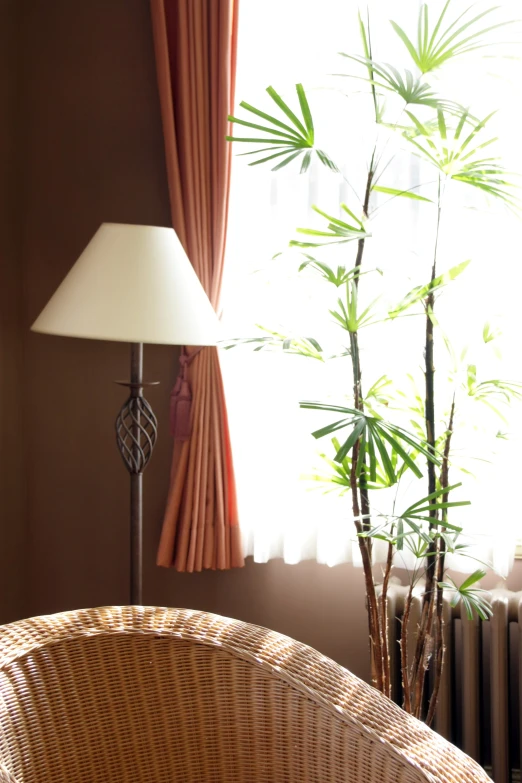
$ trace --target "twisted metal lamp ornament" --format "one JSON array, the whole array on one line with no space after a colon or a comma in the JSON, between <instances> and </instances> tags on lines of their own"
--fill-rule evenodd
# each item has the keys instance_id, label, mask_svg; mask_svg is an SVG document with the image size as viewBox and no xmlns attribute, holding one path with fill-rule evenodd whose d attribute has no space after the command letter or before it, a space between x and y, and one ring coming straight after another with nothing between
<instances>
[{"instance_id":1,"label":"twisted metal lamp ornament","mask_svg":"<svg viewBox=\"0 0 522 783\"><path fill-rule=\"evenodd\" d=\"M101 226L31 328L33 331L64 336L127 342L131 344L131 381L116 381L131 391L116 420L117 445L130 475L130 599L132 604L142 604L143 598L143 473L150 460L157 437L157 419L143 394L144 387L157 384L143 382L143 343L150 343L200 347L216 345L219 332L218 319L173 228L106 223ZM186 425L187 415L179 417Z\"/></svg>"},{"instance_id":2,"label":"twisted metal lamp ornament","mask_svg":"<svg viewBox=\"0 0 522 783\"><path fill-rule=\"evenodd\" d=\"M143 587L142 583L143 561L143 473L149 462L157 439L157 419L149 403L143 396L143 387L156 385L160 382L143 382L143 343L131 344L131 382L115 381L119 385L130 388L130 395L122 407L116 421L116 438L118 447L125 465L130 474L131 554L130 566L131 604L141 605L143 601Z\"/></svg>"}]
</instances>

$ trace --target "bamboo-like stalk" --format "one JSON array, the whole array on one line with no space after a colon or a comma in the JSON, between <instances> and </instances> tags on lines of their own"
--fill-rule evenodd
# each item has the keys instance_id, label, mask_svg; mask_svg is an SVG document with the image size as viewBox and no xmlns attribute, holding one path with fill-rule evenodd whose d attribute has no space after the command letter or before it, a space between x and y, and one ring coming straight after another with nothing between
<instances>
[{"instance_id":1,"label":"bamboo-like stalk","mask_svg":"<svg viewBox=\"0 0 522 783\"><path fill-rule=\"evenodd\" d=\"M368 531L371 527L369 494L363 478L363 481L360 485L361 509L363 516L363 525ZM371 159L368 173L363 204L363 213L366 219L369 215L369 205L374 173L374 168L376 147L374 149ZM355 265L356 269L360 269L364 252L365 244L365 239L363 238L358 241L358 248ZM359 379L359 387L358 392L360 396L360 410L363 409L361 380L360 359L358 348L358 336L356 332L357 350L357 356ZM371 558L372 543L371 538L368 538L368 545ZM357 289L359 284L359 275L357 274L355 278L355 284Z\"/></svg>"},{"instance_id":2,"label":"bamboo-like stalk","mask_svg":"<svg viewBox=\"0 0 522 783\"><path fill-rule=\"evenodd\" d=\"M426 327L425 350L425 378L426 382L425 403L426 436L428 449L434 457L436 440L435 429L435 400L434 379L435 375L434 358L434 329L432 315L434 308L434 294L431 290L426 301ZM427 558L426 573L426 588L424 596L424 603L432 602L435 571L435 554L437 543L434 539L428 551L431 556ZM435 465L431 460L427 460L428 484L428 495L436 492L436 470ZM436 526L437 512L431 509L428 516L434 521L430 523L430 531ZM436 279L436 258L432 265L431 283ZM440 208L439 210L439 223L440 221Z\"/></svg>"},{"instance_id":3,"label":"bamboo-like stalk","mask_svg":"<svg viewBox=\"0 0 522 783\"><path fill-rule=\"evenodd\" d=\"M370 529L370 505L368 491L364 484L364 466L362 471L363 477L362 482L357 479L356 471L360 453L360 444L357 440L352 450L352 462L350 480L352 499L352 507L364 572L368 604L367 608L368 614L372 679L374 686L382 692L384 685L383 673L382 630L372 566L372 543L370 538L359 535ZM350 333L350 348L353 377L354 408L363 412L364 407L362 390L360 358L357 331ZM374 148L368 173L363 204L363 215L368 218L370 196L374 173L373 166L375 158ZM361 268L366 239L361 238L358 242L357 254L355 264L356 270ZM359 275L355 275L355 286L359 287Z\"/></svg>"},{"instance_id":4,"label":"bamboo-like stalk","mask_svg":"<svg viewBox=\"0 0 522 783\"><path fill-rule=\"evenodd\" d=\"M444 655L443 593L443 589L439 585L443 580L445 568L445 554L446 548L444 539L440 538L437 574L436 633L437 633L435 659L435 678L432 693L430 699L426 723L430 726L435 716L437 706L443 667ZM440 484L446 489L449 485L449 458L454 424L455 406L455 395L453 395L441 470ZM442 502L447 503L449 499L449 494L447 490L442 496Z\"/></svg>"},{"instance_id":5,"label":"bamboo-like stalk","mask_svg":"<svg viewBox=\"0 0 522 783\"><path fill-rule=\"evenodd\" d=\"M411 687L410 683L407 645L408 633L408 626L413 594L413 578L405 601L401 627L401 641L400 645L401 651L401 665L403 696L403 707L406 712L411 713L412 709L411 700Z\"/></svg>"},{"instance_id":6,"label":"bamboo-like stalk","mask_svg":"<svg viewBox=\"0 0 522 783\"><path fill-rule=\"evenodd\" d=\"M436 596L436 573L439 543L434 536L428 549L425 573L425 585L421 618L418 630L416 647L412 669L411 682L414 694L413 713L420 717L424 681L426 674L426 660L429 650L427 645L431 645L431 635ZM425 414L427 447L431 454L435 455L436 434L435 425L435 400L434 331L433 316L435 301L434 293L431 289L425 301L426 322L425 333ZM437 272L437 260L442 208L442 184L440 174L438 184L437 218L433 262L431 273L431 283L435 280ZM428 495L436 492L436 465L428 458L427 462L428 484ZM437 511L432 509L428 514L430 518L430 532L437 526Z\"/></svg>"},{"instance_id":7,"label":"bamboo-like stalk","mask_svg":"<svg viewBox=\"0 0 522 783\"><path fill-rule=\"evenodd\" d=\"M388 550L381 595L381 625L383 630L382 637L383 678L383 693L391 699L391 687L390 660L388 644L388 616L387 597L389 581L391 573L393 561L393 543L390 541L388 545ZM389 535L393 536L393 524Z\"/></svg>"},{"instance_id":8,"label":"bamboo-like stalk","mask_svg":"<svg viewBox=\"0 0 522 783\"><path fill-rule=\"evenodd\" d=\"M367 607L369 627L370 649L372 676L372 684L379 690L383 692L382 651L378 602L373 576L371 554L367 544L369 539L363 536L364 530L360 517L358 486L356 474L356 468L359 452L358 443L356 443L352 452L352 464L350 477L352 497L352 506L355 527L357 532L363 567L368 605Z\"/></svg>"},{"instance_id":9,"label":"bamboo-like stalk","mask_svg":"<svg viewBox=\"0 0 522 783\"><path fill-rule=\"evenodd\" d=\"M432 316L434 311L435 299L433 290L431 289L425 302L426 318L425 351L425 408L426 434L428 451L434 456L436 439L435 424L435 393L434 382L435 378L434 355L434 326ZM438 184L437 217L434 252L431 274L431 283L435 281L437 270L437 257L440 232L442 208L442 182L439 174ZM433 600L433 588L435 572L435 557L428 557L426 569L426 588L424 596L424 603ZM431 460L427 460L428 482L428 495L436 492L436 470L435 465ZM429 516L434 520L430 525L431 530L436 526L437 512L430 509ZM434 555L438 543L434 540L428 554Z\"/></svg>"}]
</instances>

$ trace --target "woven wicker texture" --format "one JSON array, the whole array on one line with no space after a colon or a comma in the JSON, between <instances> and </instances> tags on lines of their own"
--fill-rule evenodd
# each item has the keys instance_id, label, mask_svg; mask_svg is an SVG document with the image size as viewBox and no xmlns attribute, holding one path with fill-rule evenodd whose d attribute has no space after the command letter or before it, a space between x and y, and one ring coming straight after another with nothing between
<instances>
[{"instance_id":1,"label":"woven wicker texture","mask_svg":"<svg viewBox=\"0 0 522 783\"><path fill-rule=\"evenodd\" d=\"M137 607L112 607L39 617L0 628L0 783L317 783L471 783L491 780L473 761L346 670L314 650L278 633L229 619L195 611Z\"/></svg>"}]
</instances>

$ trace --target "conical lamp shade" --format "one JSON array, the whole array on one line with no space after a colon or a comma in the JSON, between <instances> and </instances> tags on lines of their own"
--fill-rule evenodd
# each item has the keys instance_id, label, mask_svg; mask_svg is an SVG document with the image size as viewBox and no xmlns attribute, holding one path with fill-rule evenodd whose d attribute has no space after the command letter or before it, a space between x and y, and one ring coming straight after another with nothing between
<instances>
[{"instance_id":1,"label":"conical lamp shade","mask_svg":"<svg viewBox=\"0 0 522 783\"><path fill-rule=\"evenodd\" d=\"M170 228L123 224L103 223L32 327L33 331L57 335L138 343L153 343L187 345L215 345L219 337L219 321L174 230Z\"/></svg>"}]
</instances>

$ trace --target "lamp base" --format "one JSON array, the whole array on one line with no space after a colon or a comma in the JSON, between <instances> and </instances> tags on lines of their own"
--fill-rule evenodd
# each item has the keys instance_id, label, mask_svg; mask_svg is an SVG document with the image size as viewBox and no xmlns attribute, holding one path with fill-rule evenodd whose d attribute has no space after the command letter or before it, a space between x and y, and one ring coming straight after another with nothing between
<instances>
[{"instance_id":1,"label":"lamp base","mask_svg":"<svg viewBox=\"0 0 522 783\"><path fill-rule=\"evenodd\" d=\"M143 344L134 342L131 346L131 382L115 381L120 385L127 386L130 390L130 395L122 407L116 421L116 437L119 450L126 467L130 474L130 602L133 605L142 605L143 517L143 473L150 460L157 438L157 419L149 403L143 396L143 386L157 385L157 382L143 383Z\"/></svg>"}]
</instances>

